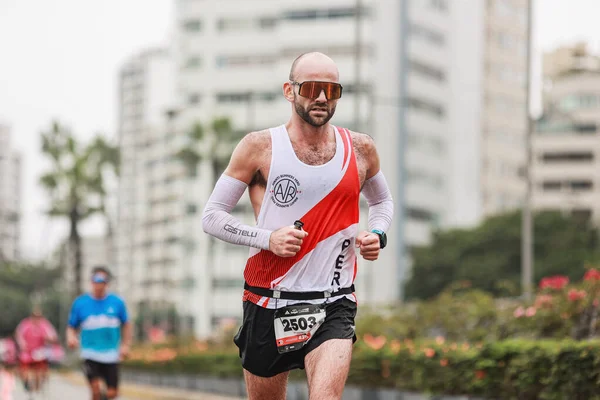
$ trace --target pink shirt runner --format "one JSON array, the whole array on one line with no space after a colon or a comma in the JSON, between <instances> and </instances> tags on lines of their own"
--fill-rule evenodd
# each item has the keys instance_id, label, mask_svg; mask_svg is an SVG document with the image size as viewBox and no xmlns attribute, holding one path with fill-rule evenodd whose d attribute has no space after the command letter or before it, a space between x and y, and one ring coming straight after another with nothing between
<instances>
[{"instance_id":1,"label":"pink shirt runner","mask_svg":"<svg viewBox=\"0 0 600 400\"><path fill-rule=\"evenodd\" d=\"M57 337L56 331L50 322L44 318L37 319L29 317L23 320L17 327L15 335L20 348L19 360L23 363L28 363L46 360L48 358L45 350L45 346L48 340L55 340Z\"/></svg>"}]
</instances>

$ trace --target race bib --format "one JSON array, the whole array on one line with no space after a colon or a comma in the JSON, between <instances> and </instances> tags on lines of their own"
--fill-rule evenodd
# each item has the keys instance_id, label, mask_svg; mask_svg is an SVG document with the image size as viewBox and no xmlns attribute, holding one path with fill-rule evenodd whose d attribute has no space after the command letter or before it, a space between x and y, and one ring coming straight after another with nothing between
<instances>
[{"instance_id":1,"label":"race bib","mask_svg":"<svg viewBox=\"0 0 600 400\"><path fill-rule=\"evenodd\" d=\"M326 313L324 308L320 305L294 305L278 309L275 313L274 325L277 348L279 353L281 354L297 350L303 347L312 337L325 320Z\"/></svg>"}]
</instances>

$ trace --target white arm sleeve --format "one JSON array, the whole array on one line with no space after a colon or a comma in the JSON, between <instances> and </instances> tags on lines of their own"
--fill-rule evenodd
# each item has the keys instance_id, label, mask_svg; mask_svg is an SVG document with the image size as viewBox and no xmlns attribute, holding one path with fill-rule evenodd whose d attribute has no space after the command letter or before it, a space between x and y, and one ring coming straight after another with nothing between
<instances>
[{"instance_id":1,"label":"white arm sleeve","mask_svg":"<svg viewBox=\"0 0 600 400\"><path fill-rule=\"evenodd\" d=\"M216 184L203 212L202 223L203 230L207 233L229 243L241 245L267 250L269 250L269 242L272 231L243 224L236 218L230 214L231 210L235 207L247 187L245 183L232 177L222 174Z\"/></svg>"},{"instance_id":2,"label":"white arm sleeve","mask_svg":"<svg viewBox=\"0 0 600 400\"><path fill-rule=\"evenodd\" d=\"M365 181L362 192L366 199L369 207L368 222L369 230L377 229L387 233L391 225L394 208L393 199L385 178L381 170L377 174Z\"/></svg>"}]
</instances>

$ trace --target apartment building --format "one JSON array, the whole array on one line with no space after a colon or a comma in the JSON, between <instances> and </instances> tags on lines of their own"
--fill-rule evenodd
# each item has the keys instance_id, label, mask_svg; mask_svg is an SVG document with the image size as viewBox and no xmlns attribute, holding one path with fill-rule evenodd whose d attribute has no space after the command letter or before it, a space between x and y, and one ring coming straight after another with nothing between
<instances>
[{"instance_id":1,"label":"apartment building","mask_svg":"<svg viewBox=\"0 0 600 400\"><path fill-rule=\"evenodd\" d=\"M115 234L117 287L135 314L140 302L159 307L165 307L178 303L179 299L172 296L173 291L182 285L180 273L179 244L175 233L184 211L174 192L175 182L183 176L181 164L174 162L174 148L172 144L173 134L169 123L173 116L171 106L174 98L173 85L174 72L171 53L163 49L150 49L134 56L121 67L119 81L119 144L121 151L121 169L118 188L118 213Z\"/></svg>"},{"instance_id":2,"label":"apartment building","mask_svg":"<svg viewBox=\"0 0 600 400\"><path fill-rule=\"evenodd\" d=\"M21 206L21 175L22 171L20 154L16 152L12 146L11 137L11 132L9 126L0 124L0 261L5 261L16 260L20 258L20 238L21 232L20 225L22 209Z\"/></svg>"},{"instance_id":3,"label":"apartment building","mask_svg":"<svg viewBox=\"0 0 600 400\"><path fill-rule=\"evenodd\" d=\"M591 218L596 224L600 223L600 57L590 52L584 43L579 43L572 46L559 48L544 55L543 62L544 91L543 96L544 112L541 118L537 121L532 143L532 183L533 187L532 200L535 208L540 209L559 210L566 213L572 213L586 219Z\"/></svg>"}]
</instances>

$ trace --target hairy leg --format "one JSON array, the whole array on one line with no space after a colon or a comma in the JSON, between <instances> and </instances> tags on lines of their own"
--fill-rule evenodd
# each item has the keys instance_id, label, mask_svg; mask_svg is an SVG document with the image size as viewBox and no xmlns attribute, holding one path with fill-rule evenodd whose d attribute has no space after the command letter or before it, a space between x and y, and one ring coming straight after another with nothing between
<instances>
[{"instance_id":1,"label":"hairy leg","mask_svg":"<svg viewBox=\"0 0 600 400\"><path fill-rule=\"evenodd\" d=\"M287 383L289 372L285 372L269 378L260 377L251 373L244 369L244 374L248 395L248 400L285 400L286 396Z\"/></svg>"},{"instance_id":2,"label":"hairy leg","mask_svg":"<svg viewBox=\"0 0 600 400\"><path fill-rule=\"evenodd\" d=\"M352 339L331 339L326 341L315 349L308 353L305 359L305 364L309 389L309 396L310 400L338 400L342 399L343 391L350 367L352 351Z\"/></svg>"}]
</instances>

